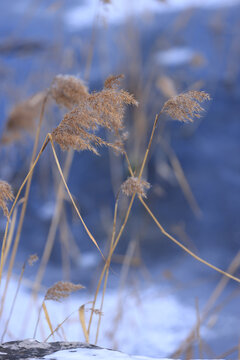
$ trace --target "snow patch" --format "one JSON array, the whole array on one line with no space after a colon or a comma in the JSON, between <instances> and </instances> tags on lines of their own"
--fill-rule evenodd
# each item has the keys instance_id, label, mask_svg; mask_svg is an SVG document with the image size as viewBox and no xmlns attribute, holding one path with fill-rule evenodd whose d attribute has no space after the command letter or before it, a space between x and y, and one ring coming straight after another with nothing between
<instances>
[{"instance_id":1,"label":"snow patch","mask_svg":"<svg viewBox=\"0 0 240 360\"><path fill-rule=\"evenodd\" d=\"M171 48L167 50L158 52L156 55L156 59L159 64L163 65L172 66L176 66L183 65L183 64L191 62L193 60L195 53L193 50L187 47L174 47L176 48Z\"/></svg>"},{"instance_id":2,"label":"snow patch","mask_svg":"<svg viewBox=\"0 0 240 360\"><path fill-rule=\"evenodd\" d=\"M109 359L112 360L116 359L143 360L157 360L161 358L154 358L138 356L132 356L116 351L109 350L105 349L90 349L78 348L80 349L68 350L64 350L56 352L50 355L45 356L43 359L54 359L58 360L62 359L66 360L80 360L78 359L91 360L95 359L98 360L105 360Z\"/></svg>"},{"instance_id":3,"label":"snow patch","mask_svg":"<svg viewBox=\"0 0 240 360\"><path fill-rule=\"evenodd\" d=\"M138 291L128 288L119 294L117 290L108 290L105 297L101 327L98 345L105 348L115 348L129 354L163 357L174 351L195 323L196 319L195 309L178 301L172 294L162 294L157 286L153 286L142 288ZM88 323L91 305L89 301L93 300L93 295L86 293L86 290L80 290L77 295L72 294L70 298L60 303L47 300L46 305L54 330L64 319L68 318L62 326L64 331L59 330L54 337L50 337L48 341L66 340L71 341L85 341L79 318L78 309L82 304L86 304L86 323ZM29 338L33 336L43 298L43 294L36 304L31 297L31 293L26 291L22 284L8 328L3 342L18 339ZM0 335L4 331L17 286L17 281L12 277L7 294L0 327ZM42 341L46 339L50 332L43 311L42 311L36 339ZM98 315L94 315L91 331L90 342L94 343L97 326ZM99 301L96 305L98 309L101 298L100 293ZM4 280L1 287L4 289Z\"/></svg>"},{"instance_id":4,"label":"snow patch","mask_svg":"<svg viewBox=\"0 0 240 360\"><path fill-rule=\"evenodd\" d=\"M191 7L212 8L216 7L231 6L235 4L239 4L240 0L168 0L164 1L156 0L112 0L111 4L104 5L98 0L88 0L82 4L73 7L66 12L65 18L65 22L68 27L73 30L80 29L85 27L92 26L94 20L97 17L105 21L109 24L120 24L124 22L127 17L136 16L144 16L153 13L162 13L183 10L186 8Z\"/></svg>"}]
</instances>

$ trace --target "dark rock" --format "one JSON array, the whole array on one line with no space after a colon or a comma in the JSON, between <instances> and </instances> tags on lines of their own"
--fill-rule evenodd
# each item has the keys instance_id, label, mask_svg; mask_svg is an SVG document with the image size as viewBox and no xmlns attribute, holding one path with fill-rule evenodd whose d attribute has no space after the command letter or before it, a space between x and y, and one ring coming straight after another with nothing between
<instances>
[{"instance_id":1,"label":"dark rock","mask_svg":"<svg viewBox=\"0 0 240 360\"><path fill-rule=\"evenodd\" d=\"M47 355L49 355L61 350L75 349L79 348L96 349L100 349L99 347L85 343L77 342L39 342L33 339L28 339L21 341L13 341L4 343L0 345L0 359L2 360L6 359L7 360L20 360L25 359L36 358L40 359Z\"/></svg>"}]
</instances>

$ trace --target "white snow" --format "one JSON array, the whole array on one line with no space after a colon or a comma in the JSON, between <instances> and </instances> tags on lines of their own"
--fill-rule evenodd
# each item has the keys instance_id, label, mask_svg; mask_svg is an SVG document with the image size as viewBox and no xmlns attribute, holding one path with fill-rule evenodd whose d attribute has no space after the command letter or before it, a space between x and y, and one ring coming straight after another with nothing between
<instances>
[{"instance_id":1,"label":"white snow","mask_svg":"<svg viewBox=\"0 0 240 360\"><path fill-rule=\"evenodd\" d=\"M152 13L161 13L182 10L189 7L195 7L210 8L235 5L240 2L240 0L168 0L164 1L158 0L112 0L111 4L107 4L103 5L101 1L97 0L86 0L83 4L72 7L67 12L65 16L65 22L68 27L73 30L89 26L92 26L94 20L97 16L101 19L109 24L119 24L125 21L127 16L145 16Z\"/></svg>"},{"instance_id":2,"label":"white snow","mask_svg":"<svg viewBox=\"0 0 240 360\"><path fill-rule=\"evenodd\" d=\"M72 360L77 360L82 359L87 360L91 360L95 359L100 360L114 359L135 360L157 360L157 358L144 357L140 356L131 356L117 351L113 351L105 349L84 349L80 348L73 352L68 350L64 350L56 352L50 355L44 357L44 359L52 359L54 356L54 359L58 360L62 359L67 360L65 359ZM165 360L162 357L161 360Z\"/></svg>"},{"instance_id":3,"label":"white snow","mask_svg":"<svg viewBox=\"0 0 240 360\"><path fill-rule=\"evenodd\" d=\"M108 289L106 293L99 340L98 345L105 348L113 348L131 354L158 357L163 357L173 352L186 336L196 321L196 310L178 301L177 298L167 292L163 293L155 286L150 286L146 289L142 288L138 290L129 288L120 294L115 290ZM45 302L54 329L66 318L71 315L58 332L49 341L65 340L70 341L85 341L79 318L78 309L82 304L86 304L86 323L88 323L91 305L89 303L93 298L86 290L82 290L61 303L50 301ZM37 320L39 307L43 299L43 295L36 305L31 299L30 294L22 284L4 341L28 338L32 338ZM12 279L8 291L0 327L0 337L4 330L17 285L16 281ZM43 311L42 311L36 339L42 341L46 339L50 332ZM94 344L98 318L95 314L89 341ZM97 305L98 309L101 297Z\"/></svg>"},{"instance_id":4,"label":"white snow","mask_svg":"<svg viewBox=\"0 0 240 360\"><path fill-rule=\"evenodd\" d=\"M175 66L180 65L191 62L193 60L195 53L193 50L187 47L174 47L176 48L171 48L167 50L158 52L156 55L156 61L162 65Z\"/></svg>"}]
</instances>

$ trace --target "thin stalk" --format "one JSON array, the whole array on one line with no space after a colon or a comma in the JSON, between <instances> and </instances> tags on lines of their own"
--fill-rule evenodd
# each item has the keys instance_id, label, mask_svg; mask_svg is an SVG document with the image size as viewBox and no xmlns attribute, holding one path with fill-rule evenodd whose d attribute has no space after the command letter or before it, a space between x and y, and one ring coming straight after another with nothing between
<instances>
[{"instance_id":1,"label":"thin stalk","mask_svg":"<svg viewBox=\"0 0 240 360\"><path fill-rule=\"evenodd\" d=\"M6 323L4 331L1 338L1 343L3 343L4 338L8 329L8 326L13 312L16 301L19 291L23 276L25 269L26 264L24 262L24 265L22 267L21 273L19 278L17 287L13 301L11 307L8 319Z\"/></svg>"},{"instance_id":2,"label":"thin stalk","mask_svg":"<svg viewBox=\"0 0 240 360\"><path fill-rule=\"evenodd\" d=\"M102 315L101 316L103 308L104 300L107 284L109 273L109 271L111 259L109 256L106 263L108 264L105 277L104 282L102 297L100 308L98 323L97 328L96 336L95 340L95 344L97 344L98 339ZM114 242L116 231L117 214L118 208L119 197L119 193L118 193L115 205L114 214L113 228L111 240L109 253L111 254L111 252Z\"/></svg>"},{"instance_id":3,"label":"thin stalk","mask_svg":"<svg viewBox=\"0 0 240 360\"><path fill-rule=\"evenodd\" d=\"M38 327L40 320L41 313L42 309L42 305L41 304L38 314L38 316L34 331L33 335L33 339L36 339L36 336Z\"/></svg>"},{"instance_id":4,"label":"thin stalk","mask_svg":"<svg viewBox=\"0 0 240 360\"><path fill-rule=\"evenodd\" d=\"M181 248L195 259L216 271L221 274L226 276L231 279L236 281L236 282L240 283L240 279L222 270L208 262L203 259L195 254L177 240L167 232L159 222L147 205L140 195L138 197L139 199L142 204L145 208L156 224L162 233Z\"/></svg>"},{"instance_id":5,"label":"thin stalk","mask_svg":"<svg viewBox=\"0 0 240 360\"><path fill-rule=\"evenodd\" d=\"M99 251L103 258L104 260L104 257L95 239L89 230L82 217L80 213L72 196L64 177L59 161L57 156L51 134L49 133L48 135L50 140L54 157L58 169L65 187L72 203L76 212L84 227L88 235Z\"/></svg>"},{"instance_id":6,"label":"thin stalk","mask_svg":"<svg viewBox=\"0 0 240 360\"><path fill-rule=\"evenodd\" d=\"M32 293L33 293L34 297L36 296L38 291L41 284L42 279L53 247L56 234L58 226L62 211L63 198L64 194L64 185L62 181L59 185L57 195L57 201L53 218L50 227L47 239L44 250L36 277ZM67 155L63 173L64 174L64 178L68 177L74 153L73 150L70 150Z\"/></svg>"},{"instance_id":7,"label":"thin stalk","mask_svg":"<svg viewBox=\"0 0 240 360\"><path fill-rule=\"evenodd\" d=\"M45 302L46 301L43 301L42 306L45 316L47 322L50 330L51 332L52 335L54 333L52 325L47 309Z\"/></svg>"},{"instance_id":8,"label":"thin stalk","mask_svg":"<svg viewBox=\"0 0 240 360\"><path fill-rule=\"evenodd\" d=\"M216 302L219 297L222 293L229 281L229 277L223 276L214 290L208 300L204 308L200 319L200 323L202 324L203 322L207 317L211 309ZM176 351L172 354L171 355L172 358L179 357L189 343L190 342L194 340L194 335L196 331L196 324L191 330L184 341L182 342ZM232 274L236 271L239 266L240 262L240 253L239 251L232 261L227 270L227 272Z\"/></svg>"},{"instance_id":9,"label":"thin stalk","mask_svg":"<svg viewBox=\"0 0 240 360\"><path fill-rule=\"evenodd\" d=\"M187 201L194 214L198 217L201 216L201 210L194 196L190 186L187 180L179 160L176 155L174 151L168 143L162 138L161 140L161 144L165 152L169 158L169 160L175 173L175 175L184 195L185 195Z\"/></svg>"},{"instance_id":10,"label":"thin stalk","mask_svg":"<svg viewBox=\"0 0 240 360\"><path fill-rule=\"evenodd\" d=\"M117 247L119 241L127 223L133 204L136 194L137 193L134 193L131 198L128 208L126 212L124 220L117 237L109 253L108 258L110 258L111 259L116 247ZM152 142L153 138L159 118L161 114L161 112L157 115L156 115L152 130L147 148L144 157L140 170L138 178L140 180L146 163ZM97 295L99 291L103 278L104 275L108 265L107 262L106 262L102 271L97 287L94 298L92 310L90 317L88 328L88 333L90 333L90 330L96 301ZM131 167L126 151L124 151L124 154L129 165L130 165L130 169L132 168ZM131 171L132 177L133 175L132 169Z\"/></svg>"},{"instance_id":11,"label":"thin stalk","mask_svg":"<svg viewBox=\"0 0 240 360\"><path fill-rule=\"evenodd\" d=\"M34 169L38 162L40 157L47 145L49 141L49 139L47 135L42 146L32 166L24 180L16 196L15 200L9 213L9 219L15 207L22 190L27 181L31 175ZM11 276L17 250L18 244L15 240L13 250L11 255L10 262L7 275L7 278L1 302L0 313L0 317L1 317L3 310L6 294ZM2 251L1 256L0 279L1 279L2 273L4 255ZM6 242L7 234L8 232L9 220L5 229L4 238L3 242Z\"/></svg>"},{"instance_id":12,"label":"thin stalk","mask_svg":"<svg viewBox=\"0 0 240 360\"><path fill-rule=\"evenodd\" d=\"M57 332L62 325L75 313L76 313L77 310L74 311L63 320L54 330L52 330L48 337L43 341L46 342L47 342L51 336L54 336L54 333Z\"/></svg>"},{"instance_id":13,"label":"thin stalk","mask_svg":"<svg viewBox=\"0 0 240 360\"><path fill-rule=\"evenodd\" d=\"M140 167L139 177L138 175L139 180L141 179L144 168L147 160L152 143L154 134L157 126L158 121L162 112L161 112L157 115L156 115L154 123L151 134L147 149L145 153L141 168Z\"/></svg>"},{"instance_id":14,"label":"thin stalk","mask_svg":"<svg viewBox=\"0 0 240 360\"><path fill-rule=\"evenodd\" d=\"M27 181L27 184L24 197L24 203L22 207L16 235L15 242L17 244L16 249L17 251L19 241L25 216L28 200L31 184L33 172L29 170L30 175ZM48 96L48 94L46 94L44 98L42 103L40 116L37 128L32 155L30 166L30 170L32 166L37 153L37 147L38 147L41 128L44 115L44 111ZM3 266L3 259L5 247L6 239L5 235L3 241L1 258L0 273L0 283L1 285L1 281ZM8 219L7 225L6 227L8 232L8 227L9 221ZM9 214L9 220L10 218L11 214L11 210ZM7 231L6 234L7 236Z\"/></svg>"}]
</instances>

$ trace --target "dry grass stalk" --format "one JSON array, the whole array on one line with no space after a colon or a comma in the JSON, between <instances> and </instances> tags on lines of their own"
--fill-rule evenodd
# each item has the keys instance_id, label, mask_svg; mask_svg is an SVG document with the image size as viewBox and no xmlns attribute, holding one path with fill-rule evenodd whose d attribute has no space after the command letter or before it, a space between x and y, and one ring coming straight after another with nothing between
<instances>
[{"instance_id":1,"label":"dry grass stalk","mask_svg":"<svg viewBox=\"0 0 240 360\"><path fill-rule=\"evenodd\" d=\"M93 304L93 308L90 317L88 327L88 333L90 333L91 324L92 324L93 313L97 297L106 271L108 272L112 256L119 242L123 232L125 228L130 215L133 204L136 195L135 191L131 197L124 219L118 234L115 239L117 208L117 201L115 207L114 222L113 227L113 232L110 250L108 255L108 259L105 263L104 267L101 273L95 294ZM147 161L153 138L157 125L161 112L155 118L155 119L150 137L148 144L141 167L139 173L138 177L139 181L140 181ZM132 177L135 177L131 167L127 153L124 151L124 155L128 164L129 170ZM106 273L106 279L108 275Z\"/></svg>"},{"instance_id":2,"label":"dry grass stalk","mask_svg":"<svg viewBox=\"0 0 240 360\"><path fill-rule=\"evenodd\" d=\"M226 287L229 281L229 277L223 276L214 290L210 296L202 312L200 320L201 324L199 325L201 325L208 315L213 306L216 302ZM172 358L179 357L186 348L191 341L194 341L197 325L194 325L194 326L175 352L171 355ZM227 270L227 273L231 274L235 273L238 268L240 264L240 252L238 252L230 264ZM225 359L225 356L220 357Z\"/></svg>"},{"instance_id":3,"label":"dry grass stalk","mask_svg":"<svg viewBox=\"0 0 240 360\"><path fill-rule=\"evenodd\" d=\"M44 341L45 342L47 342L51 336L54 336L55 332L56 332L61 328L63 331L62 325L77 311L72 312L70 315L69 315L59 324L58 325L48 336Z\"/></svg>"},{"instance_id":4,"label":"dry grass stalk","mask_svg":"<svg viewBox=\"0 0 240 360\"><path fill-rule=\"evenodd\" d=\"M63 106L70 110L81 102L83 98L87 97L88 93L88 89L83 81L73 76L67 75L57 75L53 80L50 89L50 93L51 97L55 100L58 105Z\"/></svg>"},{"instance_id":5,"label":"dry grass stalk","mask_svg":"<svg viewBox=\"0 0 240 360\"><path fill-rule=\"evenodd\" d=\"M83 97L77 106L67 113L57 128L53 130L52 135L54 141L58 143L64 151L70 148L81 151L82 150L88 150L98 154L96 147L103 145L113 147L116 151L121 151L121 132L123 129L123 120L125 109L125 105L137 105L137 103L133 96L126 91L119 89L119 80L124 76L121 75L117 76L111 76L106 79L103 90L99 92L94 92ZM104 128L114 133L118 140L118 144L110 143L94 134L100 127Z\"/></svg>"},{"instance_id":6,"label":"dry grass stalk","mask_svg":"<svg viewBox=\"0 0 240 360\"><path fill-rule=\"evenodd\" d=\"M28 99L16 105L12 110L7 120L5 130L1 142L3 144L7 144L12 142L21 138L23 132L27 132L32 135L36 127L35 120L39 117L41 109L42 103L46 94L45 92L39 92L34 95Z\"/></svg>"},{"instance_id":7,"label":"dry grass stalk","mask_svg":"<svg viewBox=\"0 0 240 360\"><path fill-rule=\"evenodd\" d=\"M7 218L9 216L9 212L7 206L7 201L12 201L14 198L11 187L8 183L2 180L0 180L0 208L2 208L4 214Z\"/></svg>"},{"instance_id":8,"label":"dry grass stalk","mask_svg":"<svg viewBox=\"0 0 240 360\"><path fill-rule=\"evenodd\" d=\"M164 104L162 111L166 113L173 119L185 122L192 122L194 118L198 118L202 115L199 114L204 110L200 104L204 101L211 99L209 95L203 91L196 91L193 90L186 92L171 98Z\"/></svg>"},{"instance_id":9,"label":"dry grass stalk","mask_svg":"<svg viewBox=\"0 0 240 360\"><path fill-rule=\"evenodd\" d=\"M49 300L60 301L65 298L66 298L73 292L84 288L82 285L78 284L74 284L70 282L66 282L60 281L56 283L53 286L48 289L45 295L44 300L44 301Z\"/></svg>"},{"instance_id":10,"label":"dry grass stalk","mask_svg":"<svg viewBox=\"0 0 240 360\"><path fill-rule=\"evenodd\" d=\"M16 235L7 274L7 279L1 301L0 312L0 319L3 312L4 304L9 282L11 277L12 271L19 242L27 205L30 190L33 171L39 160L41 155L45 149L49 141L50 141L48 135L47 135L39 152L37 156L37 148L39 141L41 127L43 119L45 106L47 101L47 95L46 93L42 101L40 118L38 123L34 145L33 149L31 162L29 171L18 191L13 204L9 213L9 217L6 226L4 234L1 256L0 275L0 284L1 284L3 265L3 259L4 255L3 250L4 249L7 237L10 219L10 217L17 203L19 197L22 191L25 184L27 183L24 197L24 201L20 216Z\"/></svg>"},{"instance_id":11,"label":"dry grass stalk","mask_svg":"<svg viewBox=\"0 0 240 360\"><path fill-rule=\"evenodd\" d=\"M53 153L55 160L57 166L61 177L67 192L72 203L78 216L82 223L88 235L97 248L101 254L104 260L106 260L105 259L99 247L97 242L94 237L89 230L81 215L75 202L69 189L65 179L57 156L51 134L48 134L52 148Z\"/></svg>"},{"instance_id":12,"label":"dry grass stalk","mask_svg":"<svg viewBox=\"0 0 240 360\"><path fill-rule=\"evenodd\" d=\"M85 304L80 307L78 313L79 311L79 318L82 328L85 339L86 342L89 343L89 332L88 334L85 318Z\"/></svg>"},{"instance_id":13,"label":"dry grass stalk","mask_svg":"<svg viewBox=\"0 0 240 360\"><path fill-rule=\"evenodd\" d=\"M9 323L12 316L15 305L19 291L23 277L25 269L25 262L24 265L22 267L21 273L19 278L17 287L13 300L10 310L10 311L5 327L4 331L1 338L1 343L2 343L7 332Z\"/></svg>"},{"instance_id":14,"label":"dry grass stalk","mask_svg":"<svg viewBox=\"0 0 240 360\"><path fill-rule=\"evenodd\" d=\"M135 193L138 195L143 197L146 198L146 189L147 191L150 187L150 184L146 181L138 178L138 177L131 176L122 184L121 189L123 193L127 196L131 196Z\"/></svg>"},{"instance_id":15,"label":"dry grass stalk","mask_svg":"<svg viewBox=\"0 0 240 360\"><path fill-rule=\"evenodd\" d=\"M47 322L50 330L51 332L52 335L54 331L53 330L52 324L49 316L45 302L43 300L42 306L45 316Z\"/></svg>"}]
</instances>

